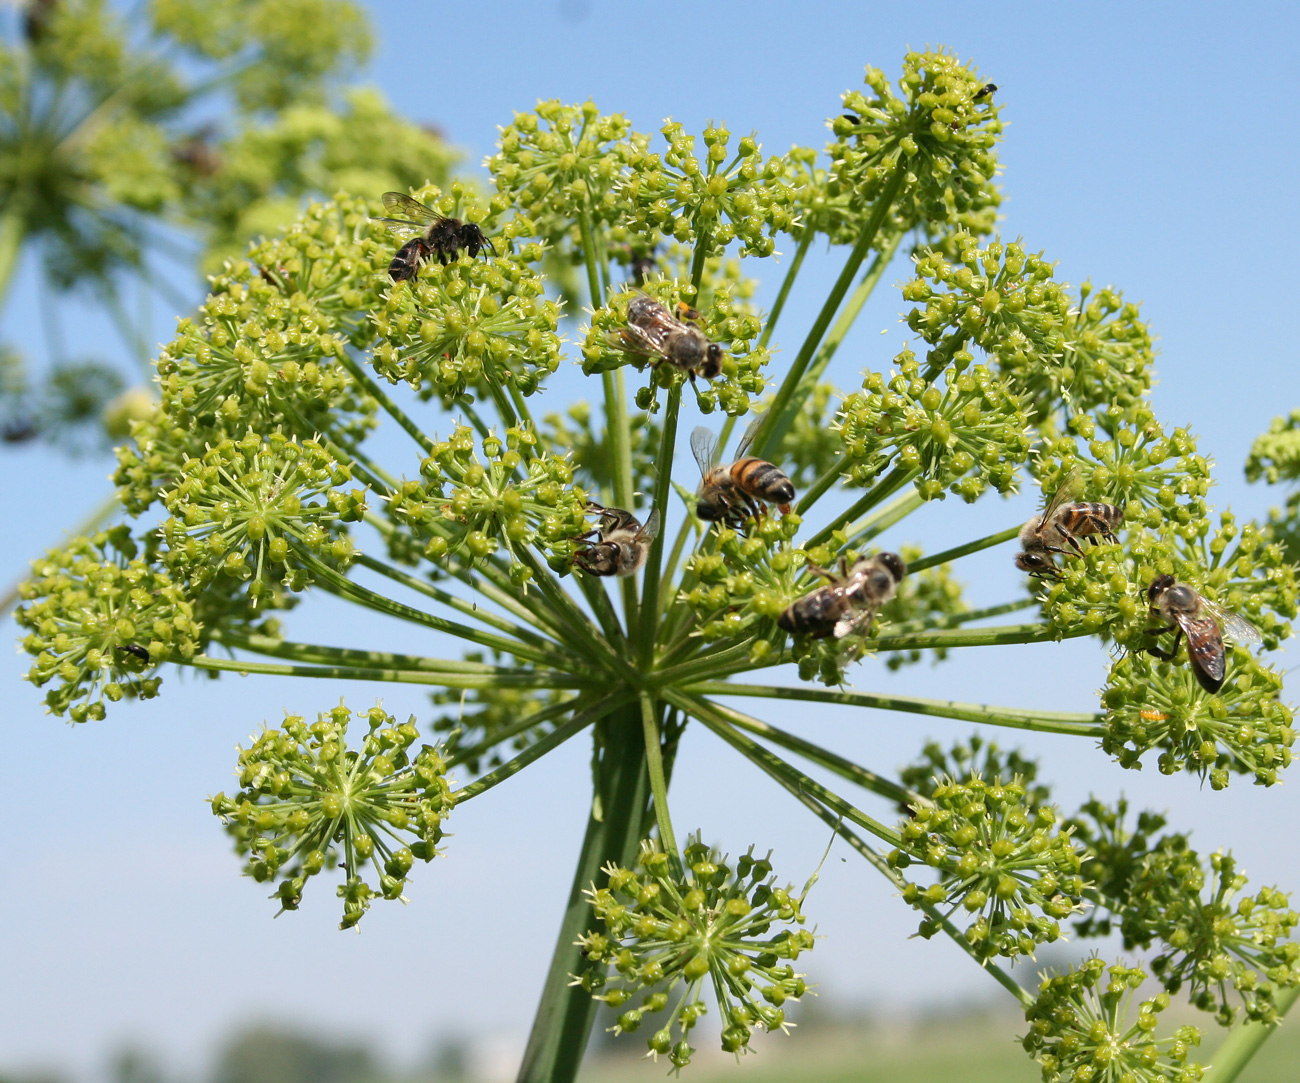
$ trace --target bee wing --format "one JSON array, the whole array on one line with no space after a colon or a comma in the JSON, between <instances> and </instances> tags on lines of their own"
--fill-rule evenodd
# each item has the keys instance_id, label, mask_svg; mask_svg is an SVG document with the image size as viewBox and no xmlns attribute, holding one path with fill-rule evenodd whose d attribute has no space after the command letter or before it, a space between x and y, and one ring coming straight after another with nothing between
<instances>
[{"instance_id":1,"label":"bee wing","mask_svg":"<svg viewBox=\"0 0 1300 1083\"><path fill-rule=\"evenodd\" d=\"M1189 656L1194 666L1217 682L1222 682L1225 672L1225 653L1221 630L1215 617L1209 614L1194 618L1177 612L1176 619L1187 639Z\"/></svg>"},{"instance_id":2,"label":"bee wing","mask_svg":"<svg viewBox=\"0 0 1300 1083\"><path fill-rule=\"evenodd\" d=\"M653 508L645 523L638 532L636 536L636 542L650 543L659 535L661 516L658 508Z\"/></svg>"},{"instance_id":3,"label":"bee wing","mask_svg":"<svg viewBox=\"0 0 1300 1083\"><path fill-rule=\"evenodd\" d=\"M737 459L744 458L750 447L760 427L766 416L766 412L753 418L747 427L739 443L736 454Z\"/></svg>"},{"instance_id":4,"label":"bee wing","mask_svg":"<svg viewBox=\"0 0 1300 1083\"><path fill-rule=\"evenodd\" d=\"M394 221L409 224L429 224L441 220L445 217L412 198L401 193L390 191L383 193L381 199L385 208L391 213L405 215L405 219L379 219L385 221Z\"/></svg>"},{"instance_id":5,"label":"bee wing","mask_svg":"<svg viewBox=\"0 0 1300 1083\"><path fill-rule=\"evenodd\" d=\"M665 336L637 325L629 325L620 329L617 335L610 335L607 340L614 347L625 352L650 357L664 357L663 340Z\"/></svg>"},{"instance_id":6,"label":"bee wing","mask_svg":"<svg viewBox=\"0 0 1300 1083\"><path fill-rule=\"evenodd\" d=\"M1202 596L1202 602L1205 608L1218 620L1222 633L1236 642L1247 646L1263 642L1262 632L1247 619Z\"/></svg>"},{"instance_id":7,"label":"bee wing","mask_svg":"<svg viewBox=\"0 0 1300 1083\"><path fill-rule=\"evenodd\" d=\"M833 630L833 638L842 638L856 631L865 623L869 623L872 616L871 609L864 607L852 607L843 614L836 623Z\"/></svg>"},{"instance_id":8,"label":"bee wing","mask_svg":"<svg viewBox=\"0 0 1300 1083\"><path fill-rule=\"evenodd\" d=\"M1083 469L1082 465L1075 465L1047 502L1041 514L1039 523L1046 523L1061 506L1077 497L1082 489L1083 475Z\"/></svg>"},{"instance_id":9,"label":"bee wing","mask_svg":"<svg viewBox=\"0 0 1300 1083\"><path fill-rule=\"evenodd\" d=\"M699 468L702 476L707 476L713 465L717 442L715 434L706 427L700 426L693 430L690 439L691 450Z\"/></svg>"}]
</instances>

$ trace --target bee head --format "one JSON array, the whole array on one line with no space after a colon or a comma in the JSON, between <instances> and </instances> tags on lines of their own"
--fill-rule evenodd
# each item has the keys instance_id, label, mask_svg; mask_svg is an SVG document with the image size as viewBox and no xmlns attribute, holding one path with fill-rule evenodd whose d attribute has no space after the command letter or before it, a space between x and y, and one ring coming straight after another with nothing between
<instances>
[{"instance_id":1,"label":"bee head","mask_svg":"<svg viewBox=\"0 0 1300 1083\"><path fill-rule=\"evenodd\" d=\"M1174 585L1176 581L1174 576L1170 575L1160 575L1155 578L1148 587L1147 594L1149 603L1154 603L1157 597Z\"/></svg>"},{"instance_id":2,"label":"bee head","mask_svg":"<svg viewBox=\"0 0 1300 1083\"><path fill-rule=\"evenodd\" d=\"M710 380L717 377L722 371L723 350L718 343L709 343L704 360L700 367L700 374L705 378Z\"/></svg>"},{"instance_id":3,"label":"bee head","mask_svg":"<svg viewBox=\"0 0 1300 1083\"><path fill-rule=\"evenodd\" d=\"M879 561L889 572L897 584L907 573L906 565L898 555L891 552L880 552L877 557Z\"/></svg>"}]
</instances>

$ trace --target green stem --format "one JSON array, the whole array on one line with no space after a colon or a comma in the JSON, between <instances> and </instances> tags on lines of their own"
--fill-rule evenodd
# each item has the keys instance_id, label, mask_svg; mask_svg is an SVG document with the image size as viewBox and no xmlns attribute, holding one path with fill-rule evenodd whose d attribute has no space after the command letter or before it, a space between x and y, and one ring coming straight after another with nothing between
<instances>
[{"instance_id":1,"label":"green stem","mask_svg":"<svg viewBox=\"0 0 1300 1083\"><path fill-rule=\"evenodd\" d=\"M908 516L924 503L924 499L914 488L907 492L852 527L846 542L847 548L857 548Z\"/></svg>"},{"instance_id":2,"label":"green stem","mask_svg":"<svg viewBox=\"0 0 1300 1083\"><path fill-rule=\"evenodd\" d=\"M500 784L619 706L627 698L615 696L605 700L586 711L577 714L568 722L558 727L526 748L506 763L455 792L453 796L458 805L482 794Z\"/></svg>"},{"instance_id":3,"label":"green stem","mask_svg":"<svg viewBox=\"0 0 1300 1083\"><path fill-rule=\"evenodd\" d=\"M569 676L529 670L517 670L512 674L473 674L460 672L408 671L399 669L342 665L303 665L253 662L241 659L222 659L199 655L187 660L173 659L178 664L206 670L265 675L290 676L406 683L465 689L520 688L584 688L586 683Z\"/></svg>"},{"instance_id":4,"label":"green stem","mask_svg":"<svg viewBox=\"0 0 1300 1083\"><path fill-rule=\"evenodd\" d=\"M1238 1077L1266 1040L1278 1030L1278 1026L1271 1026L1251 1021L1244 1023L1231 1033L1214 1054L1213 1064L1207 1069L1205 1078L1212 1083L1230 1083ZM1276 997L1276 1003L1280 1017L1284 1016L1300 996L1300 986L1279 991Z\"/></svg>"},{"instance_id":5,"label":"green stem","mask_svg":"<svg viewBox=\"0 0 1300 1083\"><path fill-rule=\"evenodd\" d=\"M489 633L445 619L393 600L362 586L315 558L304 558L304 562L320 586L327 591L382 613L458 637L521 659L537 662L561 669L572 669L573 660L565 655L534 647L515 640Z\"/></svg>"},{"instance_id":6,"label":"green stem","mask_svg":"<svg viewBox=\"0 0 1300 1083\"><path fill-rule=\"evenodd\" d=\"M795 394L818 346L872 246L904 182L907 170L905 165L900 164L882 192L863 231L854 247L779 389L751 445L751 453L758 457L768 457L778 446L777 436L782 419L791 408Z\"/></svg>"},{"instance_id":7,"label":"green stem","mask_svg":"<svg viewBox=\"0 0 1300 1083\"><path fill-rule=\"evenodd\" d=\"M712 731L775 779L786 778L841 816L862 827L892 847L902 846L902 840L898 833L870 816L738 731L726 718L723 710L705 700L670 689L664 691L664 696L682 709L698 719Z\"/></svg>"},{"instance_id":8,"label":"green stem","mask_svg":"<svg viewBox=\"0 0 1300 1083\"><path fill-rule=\"evenodd\" d=\"M811 538L802 544L806 549L826 542L835 532L851 522L862 516L916 477L919 471L906 469L902 464L896 466L882 478L857 501Z\"/></svg>"},{"instance_id":9,"label":"green stem","mask_svg":"<svg viewBox=\"0 0 1300 1083\"><path fill-rule=\"evenodd\" d=\"M755 638L749 638L735 645L720 649L717 644L710 644L704 656L696 656L682 663L658 670L651 674L648 683L660 688L684 683L697 676L703 676L736 663L747 664Z\"/></svg>"},{"instance_id":10,"label":"green stem","mask_svg":"<svg viewBox=\"0 0 1300 1083\"><path fill-rule=\"evenodd\" d=\"M805 492L799 499L795 506L795 511L802 516L809 509L830 489L841 476L841 461L838 457L830 468L819 477Z\"/></svg>"},{"instance_id":11,"label":"green stem","mask_svg":"<svg viewBox=\"0 0 1300 1083\"><path fill-rule=\"evenodd\" d=\"M356 563L429 598L436 600L489 626L539 647L553 647L557 646L536 633L477 606L477 604L455 596L425 581L366 554L358 554Z\"/></svg>"},{"instance_id":12,"label":"green stem","mask_svg":"<svg viewBox=\"0 0 1300 1083\"><path fill-rule=\"evenodd\" d=\"M366 392L372 396L398 425L419 445L426 455L432 454L434 443L401 409L360 364L344 349L337 356L340 362Z\"/></svg>"},{"instance_id":13,"label":"green stem","mask_svg":"<svg viewBox=\"0 0 1300 1083\"><path fill-rule=\"evenodd\" d=\"M817 764L866 789L901 805L912 804L926 800L896 782L885 778L831 751L779 728L715 702L714 707L724 714L733 725L740 729L764 738ZM702 685L683 689L688 693L702 691Z\"/></svg>"},{"instance_id":14,"label":"green stem","mask_svg":"<svg viewBox=\"0 0 1300 1083\"><path fill-rule=\"evenodd\" d=\"M757 348L762 349L768 345L773 331L782 312L790 292L815 235L813 230L806 229L798 244L793 258L786 272L773 306L757 344Z\"/></svg>"},{"instance_id":15,"label":"green stem","mask_svg":"<svg viewBox=\"0 0 1300 1083\"><path fill-rule=\"evenodd\" d=\"M953 560L1015 538L1019 533L1021 527L1012 527L968 543L914 561L909 566L909 573L915 572Z\"/></svg>"},{"instance_id":16,"label":"green stem","mask_svg":"<svg viewBox=\"0 0 1300 1083\"><path fill-rule=\"evenodd\" d=\"M676 872L680 874L680 855L671 821L667 800L667 785L662 757L661 737L655 713L655 701L647 694L642 692L640 699L643 733L646 750L647 766L660 842Z\"/></svg>"},{"instance_id":17,"label":"green stem","mask_svg":"<svg viewBox=\"0 0 1300 1083\"><path fill-rule=\"evenodd\" d=\"M406 671L457 672L469 674L510 676L534 671L459 660L449 660L386 652L301 643L258 634L244 634L219 628L212 632L212 640L232 649L241 649L272 657L278 657L301 663L334 665L344 667L354 666L367 669L390 669Z\"/></svg>"},{"instance_id":18,"label":"green stem","mask_svg":"<svg viewBox=\"0 0 1300 1083\"><path fill-rule=\"evenodd\" d=\"M669 390L662 429L658 460L660 466L655 485L653 507L658 509L661 519L661 529L653 541L645 565L641 602L640 657L643 668L648 664L654 653L655 625L659 615L659 593L661 566L665 537L662 527L666 517L671 477L671 466L675 445L682 384L678 382Z\"/></svg>"},{"instance_id":19,"label":"green stem","mask_svg":"<svg viewBox=\"0 0 1300 1083\"><path fill-rule=\"evenodd\" d=\"M539 709L506 727L496 730L479 742L467 748L456 748L447 760L449 767L472 761L489 749L504 744L520 734L558 715L568 713L586 704L580 699L570 699Z\"/></svg>"},{"instance_id":20,"label":"green stem","mask_svg":"<svg viewBox=\"0 0 1300 1083\"><path fill-rule=\"evenodd\" d=\"M1 309L19 262L25 233L27 200L16 192L9 200L0 216L0 309Z\"/></svg>"},{"instance_id":21,"label":"green stem","mask_svg":"<svg viewBox=\"0 0 1300 1083\"><path fill-rule=\"evenodd\" d=\"M814 389L878 283L884 271L892 260L903 234L898 231L882 245L867 271L838 315L801 380L804 397ZM799 407L792 400L782 417L777 421L771 440L773 446L778 446L793 423Z\"/></svg>"},{"instance_id":22,"label":"green stem","mask_svg":"<svg viewBox=\"0 0 1300 1083\"><path fill-rule=\"evenodd\" d=\"M872 647L881 652L889 650L912 650L1045 642L1090 635L1086 629L1059 630L1046 623L1033 622L1024 624L970 630L941 630L929 632L882 636L870 642Z\"/></svg>"},{"instance_id":23,"label":"green stem","mask_svg":"<svg viewBox=\"0 0 1300 1083\"><path fill-rule=\"evenodd\" d=\"M693 525L692 517L688 513L684 518L676 538L662 577L669 583L673 581L680 560ZM661 620L666 614L676 597L675 591L663 594L661 601Z\"/></svg>"},{"instance_id":24,"label":"green stem","mask_svg":"<svg viewBox=\"0 0 1300 1083\"><path fill-rule=\"evenodd\" d=\"M928 624L923 621L911 621L900 623L892 628L895 633L933 629L951 628L989 618L1023 610L1040 604L1038 598L1028 597L1011 602L961 612L943 617Z\"/></svg>"},{"instance_id":25,"label":"green stem","mask_svg":"<svg viewBox=\"0 0 1300 1083\"><path fill-rule=\"evenodd\" d=\"M517 1079L519 1083L571 1083L577 1073L598 1004L589 992L572 984L571 975L580 972L586 964L576 939L595 924L585 891L606 881L602 869L611 862L629 868L635 861L645 816L649 786L637 709L628 707L598 726L598 758L595 764L595 792L591 810L548 974Z\"/></svg>"},{"instance_id":26,"label":"green stem","mask_svg":"<svg viewBox=\"0 0 1300 1083\"><path fill-rule=\"evenodd\" d=\"M1102 716L1095 714L1048 712L912 697L797 687L734 684L726 681L705 681L694 683L684 690L696 695L721 695L796 700L905 712L1042 732L1097 737L1105 734L1105 727L1100 724Z\"/></svg>"}]
</instances>

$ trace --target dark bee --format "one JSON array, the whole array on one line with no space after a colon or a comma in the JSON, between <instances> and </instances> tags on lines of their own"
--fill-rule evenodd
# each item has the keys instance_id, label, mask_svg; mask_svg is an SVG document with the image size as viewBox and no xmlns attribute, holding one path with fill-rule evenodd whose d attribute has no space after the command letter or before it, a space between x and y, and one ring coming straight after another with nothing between
<instances>
[{"instance_id":1,"label":"dark bee","mask_svg":"<svg viewBox=\"0 0 1300 1083\"><path fill-rule=\"evenodd\" d=\"M1160 575L1152 581L1147 591L1151 618L1164 622L1161 627L1146 630L1151 636L1175 631L1173 647L1167 652L1156 647L1146 648L1149 654L1170 662L1176 655L1181 637L1185 634L1188 642L1188 654L1193 672L1201 686L1208 692L1217 692L1225 681L1226 653L1223 640L1224 634L1244 645L1263 641L1260 632L1250 621L1221 607L1170 575Z\"/></svg>"},{"instance_id":2,"label":"dark bee","mask_svg":"<svg viewBox=\"0 0 1300 1083\"><path fill-rule=\"evenodd\" d=\"M990 82L986 84L973 96L973 100L977 101L996 92L1000 88L995 84Z\"/></svg>"},{"instance_id":3,"label":"dark bee","mask_svg":"<svg viewBox=\"0 0 1300 1083\"><path fill-rule=\"evenodd\" d=\"M116 645L114 649L129 655L145 665L148 665L151 661L151 656L149 651L144 647L138 644L130 643L131 644Z\"/></svg>"},{"instance_id":4,"label":"dark bee","mask_svg":"<svg viewBox=\"0 0 1300 1083\"><path fill-rule=\"evenodd\" d=\"M657 266L653 247L649 251L632 254L629 263L629 269L633 283L638 287L644 284L646 279L656 270Z\"/></svg>"},{"instance_id":5,"label":"dark bee","mask_svg":"<svg viewBox=\"0 0 1300 1083\"><path fill-rule=\"evenodd\" d=\"M0 440L8 444L18 444L28 442L40 435L41 430L39 425L29 418L25 419L12 418L0 424Z\"/></svg>"},{"instance_id":6,"label":"dark bee","mask_svg":"<svg viewBox=\"0 0 1300 1083\"><path fill-rule=\"evenodd\" d=\"M597 528L580 535L578 539L598 538L575 553L574 561L577 566L593 575L622 577L632 575L641 568L645 561L651 544L659 533L660 517L658 509L652 510L644 526L628 511L589 503L585 510L600 517Z\"/></svg>"},{"instance_id":7,"label":"dark bee","mask_svg":"<svg viewBox=\"0 0 1300 1083\"><path fill-rule=\"evenodd\" d=\"M26 0L23 12L23 33L28 42L35 45L41 43L47 36L50 24L57 13L58 0Z\"/></svg>"},{"instance_id":8,"label":"dark bee","mask_svg":"<svg viewBox=\"0 0 1300 1083\"><path fill-rule=\"evenodd\" d=\"M788 632L813 638L843 637L870 623L875 613L894 596L898 584L908 571L900 556L890 552L881 552L872 557L859 559L850 570L842 557L838 575L814 565L809 565L809 570L828 579L829 583L796 600L777 619L778 626Z\"/></svg>"},{"instance_id":9,"label":"dark bee","mask_svg":"<svg viewBox=\"0 0 1300 1083\"><path fill-rule=\"evenodd\" d=\"M405 218L380 218L376 220L403 228L423 230L423 234L407 241L398 251L389 265L388 271L393 280L399 282L417 279L420 265L430 257L436 257L441 264L446 265L458 258L462 249L473 259L483 250L496 256L496 250L477 224L442 215L406 195L391 191L383 194L382 200L386 210L406 214Z\"/></svg>"},{"instance_id":10,"label":"dark bee","mask_svg":"<svg viewBox=\"0 0 1300 1083\"><path fill-rule=\"evenodd\" d=\"M213 145L216 130L210 125L204 125L175 146L172 152L173 161L186 168L195 175L206 177L217 173L221 166L221 159Z\"/></svg>"},{"instance_id":11,"label":"dark bee","mask_svg":"<svg viewBox=\"0 0 1300 1083\"><path fill-rule=\"evenodd\" d=\"M611 344L620 350L652 358L651 364L665 362L686 372L694 384L697 374L709 380L717 377L722 371L723 350L718 344L711 342L694 323L700 314L688 306L678 305L678 311L685 319L675 318L664 305L643 293L635 293L627 304L627 327L610 339Z\"/></svg>"},{"instance_id":12,"label":"dark bee","mask_svg":"<svg viewBox=\"0 0 1300 1083\"><path fill-rule=\"evenodd\" d=\"M759 419L755 419L743 437L737 452L738 458L727 467L714 463L716 436L706 428L700 427L693 431L690 442L692 451L701 472L702 479L696 494L696 514L702 520L723 522L738 528L747 516L759 517L766 503L776 504L783 514L788 513L795 494L794 485L784 472L768 461L744 455L757 431Z\"/></svg>"},{"instance_id":13,"label":"dark bee","mask_svg":"<svg viewBox=\"0 0 1300 1083\"><path fill-rule=\"evenodd\" d=\"M1032 576L1060 578L1060 573L1050 553L1068 553L1067 544L1077 555L1084 553L1077 539L1086 536L1094 545L1101 539L1114 542L1118 540L1114 531L1123 519L1123 511L1119 506L1092 502L1074 502L1071 498L1077 493L1081 480L1081 473L1076 469L1065 480L1042 511L1023 525L1019 533L1019 540L1023 551L1014 558L1016 567Z\"/></svg>"}]
</instances>

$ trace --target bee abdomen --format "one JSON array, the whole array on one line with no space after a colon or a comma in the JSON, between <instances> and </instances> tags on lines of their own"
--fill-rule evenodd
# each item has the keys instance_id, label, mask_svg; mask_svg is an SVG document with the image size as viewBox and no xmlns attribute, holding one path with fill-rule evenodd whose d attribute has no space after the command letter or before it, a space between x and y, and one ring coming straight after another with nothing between
<instances>
[{"instance_id":1,"label":"bee abdomen","mask_svg":"<svg viewBox=\"0 0 1300 1083\"><path fill-rule=\"evenodd\" d=\"M788 505L795 499L795 490L793 484L786 474L770 462L749 456L737 461L731 466L731 477L736 486L750 495L773 504Z\"/></svg>"}]
</instances>

